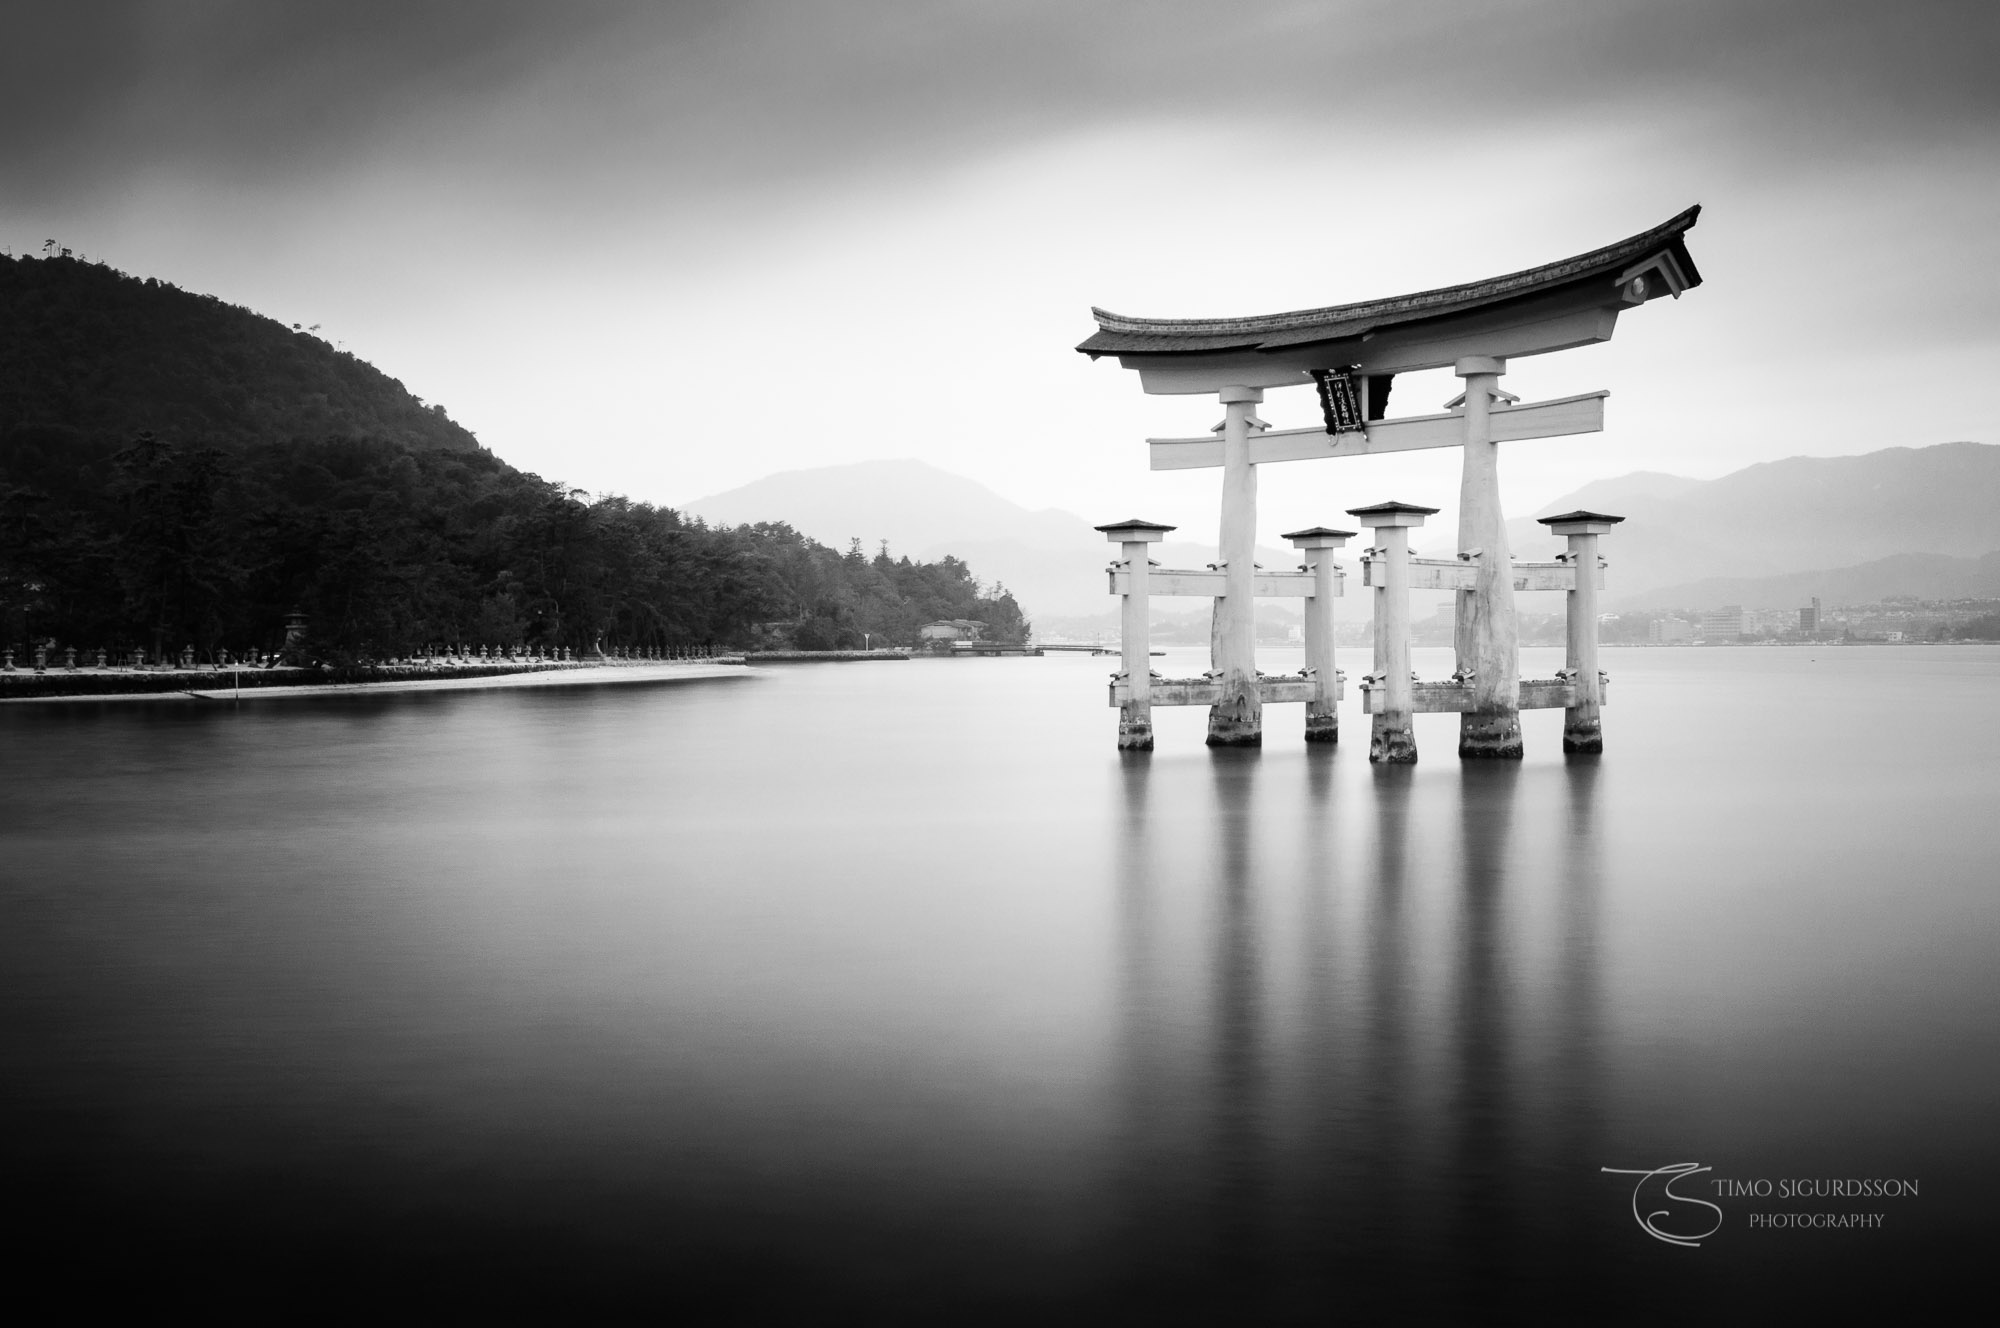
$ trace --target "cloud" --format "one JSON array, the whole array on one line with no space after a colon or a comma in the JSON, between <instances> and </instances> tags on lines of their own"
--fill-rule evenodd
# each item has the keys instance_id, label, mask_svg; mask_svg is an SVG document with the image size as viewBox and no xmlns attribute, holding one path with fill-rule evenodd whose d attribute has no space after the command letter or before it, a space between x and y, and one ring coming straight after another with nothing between
<instances>
[{"instance_id":1,"label":"cloud","mask_svg":"<svg viewBox=\"0 0 2000 1328\"><path fill-rule=\"evenodd\" d=\"M0 144L0 171L18 193L114 189L122 174L163 167L225 177L314 176L362 157L449 158L469 177L590 181L651 174L696 190L920 171L1055 135L1133 120L1255 121L1272 134L1383 142L1457 124L1467 162L1487 154L1498 169L1519 149L1510 128L1622 109L1703 122L1719 105L1760 132L1710 140L1700 150L1794 160L1878 145L1992 133L2000 108L1990 64L2000 45L2000 10L1990 4L1595 0L1464 0L1446 5L1279 3L884 0L638 4L525 0L357 0L306 6L215 0L203 3L42 6L17 18L0 59L0 114L35 129ZM1645 162L1609 161L1606 170L1645 169Z\"/></svg>"},{"instance_id":2,"label":"cloud","mask_svg":"<svg viewBox=\"0 0 2000 1328\"><path fill-rule=\"evenodd\" d=\"M0 169L16 192L113 189L130 172L161 167L238 177L325 169L361 152L391 150L440 106L501 101L535 72L623 11L586 3L552 6L528 0L472 0L446 4L351 0L335 5L271 5L249 0L192 0L188 3L87 3L26 8L10 18L8 40L0 49L0 112L10 124L35 126L0 143Z\"/></svg>"}]
</instances>

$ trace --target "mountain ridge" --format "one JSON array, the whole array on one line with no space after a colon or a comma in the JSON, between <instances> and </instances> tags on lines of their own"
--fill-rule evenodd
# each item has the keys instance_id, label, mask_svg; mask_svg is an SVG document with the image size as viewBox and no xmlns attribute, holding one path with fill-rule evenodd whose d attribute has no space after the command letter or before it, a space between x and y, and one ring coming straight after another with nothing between
<instances>
[{"instance_id":1,"label":"mountain ridge","mask_svg":"<svg viewBox=\"0 0 2000 1328\"><path fill-rule=\"evenodd\" d=\"M1823 587L1882 588L1879 593L1959 598L1980 579L1960 565L2000 549L2000 446L1959 440L1921 448L1900 446L1851 457L1795 457L1759 463L1708 481L1646 470L1593 480L1541 507L1537 516L1585 507L1626 517L1601 545L1610 565L1605 604L1611 610L1659 604L1693 609L1758 599L1764 583L1817 574ZM1027 509L966 478L910 458L783 472L685 505L693 515L728 524L781 518L836 548L855 536L925 557L951 551L1009 587L1033 615L1076 617L1110 612L1100 572L1109 549L1084 519L1057 508ZM1562 545L1531 517L1509 522L1510 542L1519 558L1547 558ZM1156 546L1155 558L1166 565L1197 566L1215 560L1214 546L1171 541ZM1258 559L1270 568L1293 564L1291 552L1260 545ZM1367 614L1366 596L1350 595L1338 607L1341 618ZM977 498L958 510L954 494ZM1814 591L1829 599L1848 591Z\"/></svg>"},{"instance_id":2,"label":"mountain ridge","mask_svg":"<svg viewBox=\"0 0 2000 1328\"><path fill-rule=\"evenodd\" d=\"M1914 595L1928 600L2000 599L2000 551L1992 551L1973 559L1933 553L1901 553L1848 567L1814 570L1760 578L1712 578L1665 587L1619 600L1618 607L1625 611L1703 609L1729 604L1751 609L1783 609L1800 607L1819 597L1826 605L1874 603L1897 595Z\"/></svg>"},{"instance_id":3,"label":"mountain ridge","mask_svg":"<svg viewBox=\"0 0 2000 1328\"><path fill-rule=\"evenodd\" d=\"M1108 597L1102 570L1115 551L1089 522L1060 508L1030 509L1005 498L975 481L913 458L875 460L781 472L682 505L681 510L713 524L735 525L782 519L804 534L837 549L858 538L871 555L878 541L887 540L891 553L929 559L951 554L975 566L983 578L1005 585L1031 616L1081 616L1113 611L1116 604ZM1155 559L1168 565L1201 566L1217 559L1214 545L1170 540L1153 547ZM1290 567L1297 561L1290 551L1259 545L1257 560L1266 567Z\"/></svg>"},{"instance_id":4,"label":"mountain ridge","mask_svg":"<svg viewBox=\"0 0 2000 1328\"><path fill-rule=\"evenodd\" d=\"M371 437L416 448L481 452L477 437L376 367L310 333L220 299L75 258L0 257L0 436L48 435L39 445L82 446L98 451L124 446L143 430L177 441L239 448L288 438Z\"/></svg>"},{"instance_id":5,"label":"mountain ridge","mask_svg":"<svg viewBox=\"0 0 2000 1328\"><path fill-rule=\"evenodd\" d=\"M694 645L828 649L917 643L923 624L941 618L983 621L991 640L1019 640L1027 627L1011 598L983 594L964 562L852 557L809 540L781 522L721 530L612 493L593 498L513 467L374 366L245 308L65 257L0 262L0 641L19 658L32 647L158 659L188 650L205 661L271 652L344 666L377 663L443 647L668 653Z\"/></svg>"},{"instance_id":6,"label":"mountain ridge","mask_svg":"<svg viewBox=\"0 0 2000 1328\"><path fill-rule=\"evenodd\" d=\"M1748 466L1719 478L1673 486L1666 492L1632 488L1618 504L1591 501L1604 490L1588 484L1544 506L1541 516L1577 507L1609 507L1627 520L1603 540L1603 555L1613 564L1606 604L1616 608L1664 588L1728 579L1756 579L1858 566L1899 554L1924 553L1975 559L2000 547L2000 445L1955 441L1920 448L1901 446L1845 457L1797 456ZM1508 522L1510 543L1519 558L1546 557L1561 545L1531 518Z\"/></svg>"}]
</instances>

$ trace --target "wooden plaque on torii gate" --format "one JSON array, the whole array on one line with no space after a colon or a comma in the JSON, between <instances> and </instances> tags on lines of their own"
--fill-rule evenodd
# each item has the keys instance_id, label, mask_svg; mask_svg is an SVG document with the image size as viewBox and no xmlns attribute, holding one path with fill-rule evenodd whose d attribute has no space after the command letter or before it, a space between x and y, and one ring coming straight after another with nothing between
<instances>
[{"instance_id":1,"label":"wooden plaque on torii gate","mask_svg":"<svg viewBox=\"0 0 2000 1328\"><path fill-rule=\"evenodd\" d=\"M1075 349L1094 358L1114 354L1150 394L1216 394L1226 415L1209 437L1148 439L1152 469L1221 468L1223 479L1213 661L1207 684L1187 694L1210 698L1210 745L1257 745L1264 699L1281 699L1255 669L1254 640L1256 467L1263 463L1455 446L1464 448L1457 543L1467 576L1459 582L1455 634L1460 694L1449 705L1461 713L1461 757L1520 757L1518 641L1513 596L1518 571L1507 550L1497 482L1497 446L1500 442L1600 431L1606 392L1524 404L1498 387L1508 359L1608 341L1620 313L1663 296L1677 297L1702 281L1685 241L1701 210L1695 206L1655 228L1589 253L1500 277L1397 297L1264 316L1210 319L1149 319L1092 310L1099 329ZM1313 384L1337 373L1366 416L1362 428L1271 430L1252 411L1267 389ZM1465 391L1441 413L1391 419L1385 413L1395 374L1449 366L1465 381ZM1121 722L1121 746L1151 747L1148 721L1142 741ZM1317 699L1323 708L1336 693L1337 679L1324 678ZM1591 701L1589 740L1578 729L1578 750L1595 743L1595 700ZM1146 694L1146 678L1127 680L1126 709L1133 687ZM1595 573L1570 568L1571 579Z\"/></svg>"}]
</instances>

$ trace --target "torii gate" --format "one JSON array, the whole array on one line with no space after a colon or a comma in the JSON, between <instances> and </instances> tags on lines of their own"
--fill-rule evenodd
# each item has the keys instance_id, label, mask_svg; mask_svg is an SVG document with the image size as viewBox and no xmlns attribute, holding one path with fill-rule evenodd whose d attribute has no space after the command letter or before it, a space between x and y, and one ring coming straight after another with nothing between
<instances>
[{"instance_id":1,"label":"torii gate","mask_svg":"<svg viewBox=\"0 0 2000 1328\"><path fill-rule=\"evenodd\" d=\"M1488 280L1390 298L1265 316L1200 320L1132 318L1092 308L1099 329L1075 349L1094 358L1114 354L1150 394L1217 394L1226 414L1214 437L1148 439L1152 469L1220 468L1223 472L1218 578L1168 592L1215 595L1212 673L1199 691L1160 702L1210 703L1209 746L1259 746L1263 700L1304 699L1272 694L1255 669L1254 597L1264 589L1254 562L1257 467L1263 463L1455 446L1463 448L1458 538L1462 575L1437 579L1458 589L1455 635L1461 720L1460 757L1520 758L1518 639L1513 595L1518 569L1507 551L1497 480L1498 443L1602 430L1605 392L1524 404L1498 387L1508 359L1610 340L1619 313L1664 295L1678 296L1702 281L1684 241L1700 214L1698 205L1646 232L1576 257ZM1465 391L1440 413L1389 420L1386 409L1394 374L1448 366L1465 382ZM1267 389L1316 384L1327 419L1325 429L1272 430L1252 412ZM1152 703L1143 644L1134 669L1128 640L1120 746L1151 748L1150 717L1132 702ZM1103 529L1124 547L1127 581L1146 585L1144 544L1165 529L1134 521ZM1338 697L1338 679L1327 675L1312 690L1321 710ZM1594 574L1594 566L1550 581L1568 588Z\"/></svg>"}]
</instances>

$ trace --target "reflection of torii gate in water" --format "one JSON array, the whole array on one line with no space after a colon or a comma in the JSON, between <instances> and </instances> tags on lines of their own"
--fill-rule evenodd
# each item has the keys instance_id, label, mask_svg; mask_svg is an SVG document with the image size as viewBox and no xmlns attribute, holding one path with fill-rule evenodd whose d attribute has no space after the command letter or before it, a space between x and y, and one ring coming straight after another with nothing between
<instances>
[{"instance_id":1,"label":"reflection of torii gate in water","mask_svg":"<svg viewBox=\"0 0 2000 1328\"><path fill-rule=\"evenodd\" d=\"M1122 547L1110 588L1124 597L1123 669L1112 685L1123 749L1152 748L1151 705L1209 704L1209 745L1258 746L1265 701L1306 701L1308 741L1336 741L1340 677L1334 667L1331 605L1343 578L1330 556L1353 532L1316 528L1287 535L1308 557L1300 573L1265 573L1254 566L1257 466L1262 463L1463 446L1457 560L1409 558L1406 529L1436 510L1392 502L1349 511L1384 536L1363 558L1368 584L1377 590L1374 669L1363 686L1365 710L1374 716L1370 759L1413 762L1412 712L1460 712L1460 756L1518 758L1521 754L1520 708L1565 707L1565 750L1600 751L1601 679L1596 666L1596 537L1620 518L1582 512L1546 520L1571 546L1554 564L1515 563L1508 554L1497 483L1497 443L1602 430L1605 392L1525 404L1498 387L1508 359L1608 341L1621 311L1701 283L1684 238L1699 214L1698 206L1645 233L1583 255L1509 275L1410 295L1267 316L1200 320L1131 318L1093 309L1099 329L1076 349L1093 357L1115 354L1150 394L1217 394L1226 412L1214 438L1150 439L1151 469L1222 468L1219 563L1207 572L1150 571L1145 549L1172 528L1135 520L1098 527ZM1215 596L1212 671L1202 680L1166 683L1149 673L1147 598L1150 593ZM1555 680L1521 683L1513 593L1517 588L1569 591L1568 659ZM1455 676L1449 683L1415 685L1408 670L1408 589L1457 589ZM1260 678L1255 668L1254 597L1305 598L1307 671L1302 679ZM1391 419L1384 416L1394 374L1448 366L1466 383L1441 414ZM1318 384L1326 429L1271 430L1252 413L1268 388Z\"/></svg>"}]
</instances>

